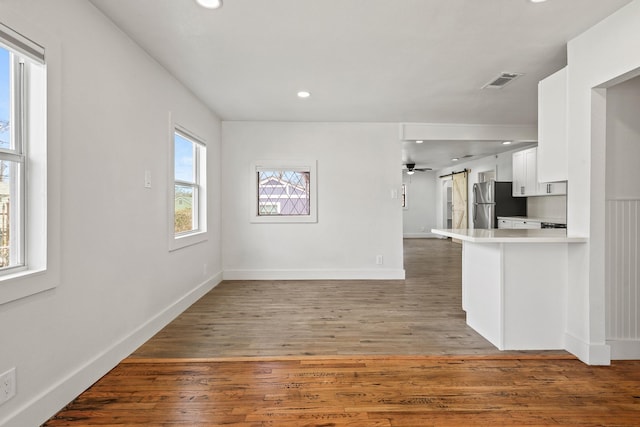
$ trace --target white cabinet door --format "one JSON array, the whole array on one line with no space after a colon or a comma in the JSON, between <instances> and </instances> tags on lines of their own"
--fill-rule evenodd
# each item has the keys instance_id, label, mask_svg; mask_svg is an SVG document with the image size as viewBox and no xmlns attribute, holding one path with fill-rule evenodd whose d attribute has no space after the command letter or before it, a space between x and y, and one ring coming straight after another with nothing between
<instances>
[{"instance_id":1,"label":"white cabinet door","mask_svg":"<svg viewBox=\"0 0 640 427\"><path fill-rule=\"evenodd\" d=\"M521 196L525 196L526 178L526 174L524 152L520 151L512 154L512 162L513 174L512 178L513 182L512 187L513 196L516 197Z\"/></svg>"},{"instance_id":2,"label":"white cabinet door","mask_svg":"<svg viewBox=\"0 0 640 427\"><path fill-rule=\"evenodd\" d=\"M510 229L514 228L513 225L513 221L511 220L499 219L498 222L498 228L501 229Z\"/></svg>"},{"instance_id":3,"label":"white cabinet door","mask_svg":"<svg viewBox=\"0 0 640 427\"><path fill-rule=\"evenodd\" d=\"M532 148L524 151L525 161L525 173L526 177L525 186L525 194L531 196L538 194L537 164L537 148Z\"/></svg>"},{"instance_id":4,"label":"white cabinet door","mask_svg":"<svg viewBox=\"0 0 640 427\"><path fill-rule=\"evenodd\" d=\"M524 220L520 221L521 220L514 220L513 223L513 228L516 229L540 229L541 227L541 222Z\"/></svg>"},{"instance_id":5,"label":"white cabinet door","mask_svg":"<svg viewBox=\"0 0 640 427\"><path fill-rule=\"evenodd\" d=\"M539 149L536 147L517 152L512 154L513 180L513 197L522 197L548 195L562 195L567 194L567 182L562 182L540 183L538 175L539 153Z\"/></svg>"},{"instance_id":6,"label":"white cabinet door","mask_svg":"<svg viewBox=\"0 0 640 427\"><path fill-rule=\"evenodd\" d=\"M524 197L537 195L538 191L537 172L537 150L535 147L512 154L513 179L513 197Z\"/></svg>"},{"instance_id":7,"label":"white cabinet door","mask_svg":"<svg viewBox=\"0 0 640 427\"><path fill-rule=\"evenodd\" d=\"M540 82L538 88L538 163L537 170L539 182L547 182L566 181L568 177L568 151L567 128L567 70L564 68Z\"/></svg>"},{"instance_id":8,"label":"white cabinet door","mask_svg":"<svg viewBox=\"0 0 640 427\"><path fill-rule=\"evenodd\" d=\"M551 183L540 183L538 191L539 195L567 195L567 182L553 182Z\"/></svg>"}]
</instances>

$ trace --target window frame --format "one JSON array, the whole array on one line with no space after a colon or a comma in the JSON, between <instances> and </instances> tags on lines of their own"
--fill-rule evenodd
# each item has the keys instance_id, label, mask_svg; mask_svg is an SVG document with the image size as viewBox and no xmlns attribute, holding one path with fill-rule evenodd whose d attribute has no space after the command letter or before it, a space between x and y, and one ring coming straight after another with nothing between
<instances>
[{"instance_id":1,"label":"window frame","mask_svg":"<svg viewBox=\"0 0 640 427\"><path fill-rule=\"evenodd\" d=\"M280 160L260 160L252 163L250 167L249 179L250 179L249 190L249 206L250 210L249 215L249 221L252 223L318 223L317 206L317 161L313 160L294 161ZM261 171L284 171L309 172L309 215L259 215L260 204L259 203L259 187L257 175Z\"/></svg>"},{"instance_id":2,"label":"window frame","mask_svg":"<svg viewBox=\"0 0 640 427\"><path fill-rule=\"evenodd\" d=\"M169 251L173 251L209 240L208 239L207 222L207 157L207 148L205 139L199 136L188 128L176 121L172 113L170 113L169 142L168 194L168 214L167 227ZM194 190L194 195L192 200L193 230L175 233L175 187L178 185L191 186ZM194 144L194 182L176 179L175 172L175 139L176 133Z\"/></svg>"},{"instance_id":3,"label":"window frame","mask_svg":"<svg viewBox=\"0 0 640 427\"><path fill-rule=\"evenodd\" d=\"M17 17L6 16L4 22L0 24L0 42L4 48L18 54L25 59L25 103L22 108L26 116L23 126L25 138L24 159L22 174L24 207L22 211L24 238L22 243L24 250L24 266L6 270L0 277L0 305L28 297L57 287L60 280L60 210L61 166L60 143L61 121L61 46L58 39L25 21Z\"/></svg>"}]
</instances>

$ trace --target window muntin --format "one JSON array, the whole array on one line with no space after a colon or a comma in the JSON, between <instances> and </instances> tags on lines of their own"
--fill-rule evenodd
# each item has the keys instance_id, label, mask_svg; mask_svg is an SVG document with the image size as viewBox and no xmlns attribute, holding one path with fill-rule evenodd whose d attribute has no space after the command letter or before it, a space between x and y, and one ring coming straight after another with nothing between
<instances>
[{"instance_id":1,"label":"window muntin","mask_svg":"<svg viewBox=\"0 0 640 427\"><path fill-rule=\"evenodd\" d=\"M201 173L200 162L204 145L179 129L174 132L174 232L176 236L199 232L202 228L200 222L200 195Z\"/></svg>"}]
</instances>

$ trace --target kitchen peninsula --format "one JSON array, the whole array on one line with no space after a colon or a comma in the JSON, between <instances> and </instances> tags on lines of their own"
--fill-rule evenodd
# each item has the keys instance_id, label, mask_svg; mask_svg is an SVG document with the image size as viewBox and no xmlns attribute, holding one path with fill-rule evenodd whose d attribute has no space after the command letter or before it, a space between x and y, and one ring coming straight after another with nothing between
<instances>
[{"instance_id":1,"label":"kitchen peninsula","mask_svg":"<svg viewBox=\"0 0 640 427\"><path fill-rule=\"evenodd\" d=\"M432 229L434 234L461 240L463 245L462 252L462 307L466 312L467 324L501 350L553 350L565 348L565 330L567 303L568 269L568 245L587 242L586 238L568 237L564 229Z\"/></svg>"}]
</instances>

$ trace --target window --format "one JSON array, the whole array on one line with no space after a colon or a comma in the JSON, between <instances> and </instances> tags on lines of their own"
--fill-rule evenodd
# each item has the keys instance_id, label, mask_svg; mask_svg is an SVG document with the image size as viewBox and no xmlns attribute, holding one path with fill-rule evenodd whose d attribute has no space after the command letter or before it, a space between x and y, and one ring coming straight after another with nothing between
<instances>
[{"instance_id":1,"label":"window","mask_svg":"<svg viewBox=\"0 0 640 427\"><path fill-rule=\"evenodd\" d=\"M205 236L206 230L206 193L205 188L206 178L206 147L203 141L191 132L174 124L172 139L172 172L173 181L171 185L172 192L171 197L170 217L172 218L170 245L171 250L186 246L206 240Z\"/></svg>"},{"instance_id":2,"label":"window","mask_svg":"<svg viewBox=\"0 0 640 427\"><path fill-rule=\"evenodd\" d=\"M317 222L316 205L316 167L315 162L285 162L263 161L252 165L251 178L253 191L251 193L251 222Z\"/></svg>"},{"instance_id":3,"label":"window","mask_svg":"<svg viewBox=\"0 0 640 427\"><path fill-rule=\"evenodd\" d=\"M4 275L29 267L27 250L36 249L27 247L26 234L29 225L27 207L28 193L26 173L29 162L26 155L32 147L43 143L37 139L44 136L33 127L43 124L39 120L38 111L44 108L45 94L42 87L34 79L43 74L44 49L5 26L0 26L0 275Z\"/></svg>"},{"instance_id":4,"label":"window","mask_svg":"<svg viewBox=\"0 0 640 427\"><path fill-rule=\"evenodd\" d=\"M52 85L48 84L47 75L61 76L60 57L60 42L49 34L45 35L37 28L18 18L11 22L26 33L22 34L0 23L0 247L0 304L21 299L56 287L60 278L60 170L60 82L54 78ZM45 46L32 40L46 41L47 60L45 65ZM48 97L49 90L54 96Z\"/></svg>"}]
</instances>

